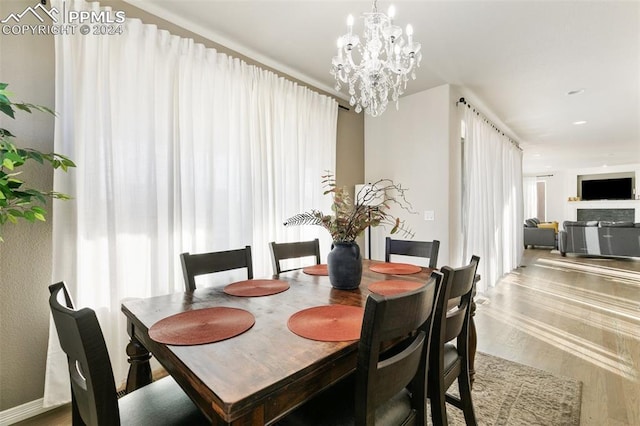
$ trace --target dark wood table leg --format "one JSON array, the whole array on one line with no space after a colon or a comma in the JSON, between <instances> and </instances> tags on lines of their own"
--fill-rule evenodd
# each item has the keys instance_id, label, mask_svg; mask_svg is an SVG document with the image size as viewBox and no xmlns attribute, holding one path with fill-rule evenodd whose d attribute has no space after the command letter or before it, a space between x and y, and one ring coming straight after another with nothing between
<instances>
[{"instance_id":1,"label":"dark wood table leg","mask_svg":"<svg viewBox=\"0 0 640 426\"><path fill-rule=\"evenodd\" d=\"M127 378L126 391L128 393L140 388L152 382L152 375L149 361L151 356L148 350L132 335L130 342L125 349L129 359L130 366Z\"/></svg>"},{"instance_id":2,"label":"dark wood table leg","mask_svg":"<svg viewBox=\"0 0 640 426\"><path fill-rule=\"evenodd\" d=\"M474 318L475 314L476 306L474 299L472 299L470 310L469 337L469 344L468 348L469 352L469 372L471 387L473 387L475 376L475 358L477 347L477 333Z\"/></svg>"},{"instance_id":3,"label":"dark wood table leg","mask_svg":"<svg viewBox=\"0 0 640 426\"><path fill-rule=\"evenodd\" d=\"M468 350L469 352L469 369L470 383L472 388L475 378L475 358L477 347L477 332L474 317L475 317L476 307L475 299L477 282L480 280L480 275L476 275L474 281L470 311L469 334Z\"/></svg>"}]
</instances>

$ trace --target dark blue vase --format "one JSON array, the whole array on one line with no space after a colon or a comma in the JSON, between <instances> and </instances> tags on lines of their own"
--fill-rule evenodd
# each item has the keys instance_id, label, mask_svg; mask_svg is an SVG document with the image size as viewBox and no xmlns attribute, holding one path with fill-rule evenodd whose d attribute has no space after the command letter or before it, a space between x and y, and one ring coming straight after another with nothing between
<instances>
[{"instance_id":1,"label":"dark blue vase","mask_svg":"<svg viewBox=\"0 0 640 426\"><path fill-rule=\"evenodd\" d=\"M331 251L328 255L327 262L330 281L333 287L337 289L346 290L358 288L360 284L362 275L362 259L359 247L355 242L333 242Z\"/></svg>"}]
</instances>

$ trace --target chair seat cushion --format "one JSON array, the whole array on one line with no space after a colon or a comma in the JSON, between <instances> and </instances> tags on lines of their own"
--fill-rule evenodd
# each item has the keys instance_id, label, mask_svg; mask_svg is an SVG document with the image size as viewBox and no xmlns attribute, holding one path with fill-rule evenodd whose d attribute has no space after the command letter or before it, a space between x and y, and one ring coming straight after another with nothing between
<instances>
[{"instance_id":1,"label":"chair seat cushion","mask_svg":"<svg viewBox=\"0 0 640 426\"><path fill-rule=\"evenodd\" d=\"M276 424L280 426L307 425L320 426L347 426L354 425L355 389L355 383L354 376L350 377L326 390L288 415ZM414 414L411 407L411 396L408 389L404 389L377 409L375 423L377 425L400 425Z\"/></svg>"},{"instance_id":2,"label":"chair seat cushion","mask_svg":"<svg viewBox=\"0 0 640 426\"><path fill-rule=\"evenodd\" d=\"M461 359L455 345L447 342L444 346L443 359L443 364L445 375L448 375L451 369L458 365L458 361ZM459 369L456 373L457 376Z\"/></svg>"},{"instance_id":3,"label":"chair seat cushion","mask_svg":"<svg viewBox=\"0 0 640 426\"><path fill-rule=\"evenodd\" d=\"M203 425L210 424L205 417L175 381L170 377L165 377L126 395L118 400L121 421L121 425Z\"/></svg>"}]
</instances>

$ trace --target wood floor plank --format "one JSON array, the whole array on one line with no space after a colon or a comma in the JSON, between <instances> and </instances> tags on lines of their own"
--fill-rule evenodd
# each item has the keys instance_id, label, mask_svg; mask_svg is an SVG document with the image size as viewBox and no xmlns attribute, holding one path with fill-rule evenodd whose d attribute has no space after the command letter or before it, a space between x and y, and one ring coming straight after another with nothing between
<instances>
[{"instance_id":1,"label":"wood floor plank","mask_svg":"<svg viewBox=\"0 0 640 426\"><path fill-rule=\"evenodd\" d=\"M529 249L525 253L521 267L504 277L496 287L479 296L476 322L478 333L478 350L558 374L583 381L582 425L640 425L640 260L606 259L579 257L563 257L549 250Z\"/></svg>"}]
</instances>

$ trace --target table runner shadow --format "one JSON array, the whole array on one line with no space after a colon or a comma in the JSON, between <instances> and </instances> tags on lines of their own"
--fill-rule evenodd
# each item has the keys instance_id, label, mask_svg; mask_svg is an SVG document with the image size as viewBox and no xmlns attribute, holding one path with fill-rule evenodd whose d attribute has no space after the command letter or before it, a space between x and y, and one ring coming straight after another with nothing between
<instances>
[{"instance_id":1,"label":"table runner shadow","mask_svg":"<svg viewBox=\"0 0 640 426\"><path fill-rule=\"evenodd\" d=\"M574 379L557 376L547 372L497 357L478 352L475 361L476 374L472 392L473 402L478 425L534 426L571 425L579 426L580 419L582 383ZM463 412L447 404L447 415L450 426L465 426ZM449 388L451 393L457 395L457 382ZM429 425L433 424L429 418Z\"/></svg>"}]
</instances>

